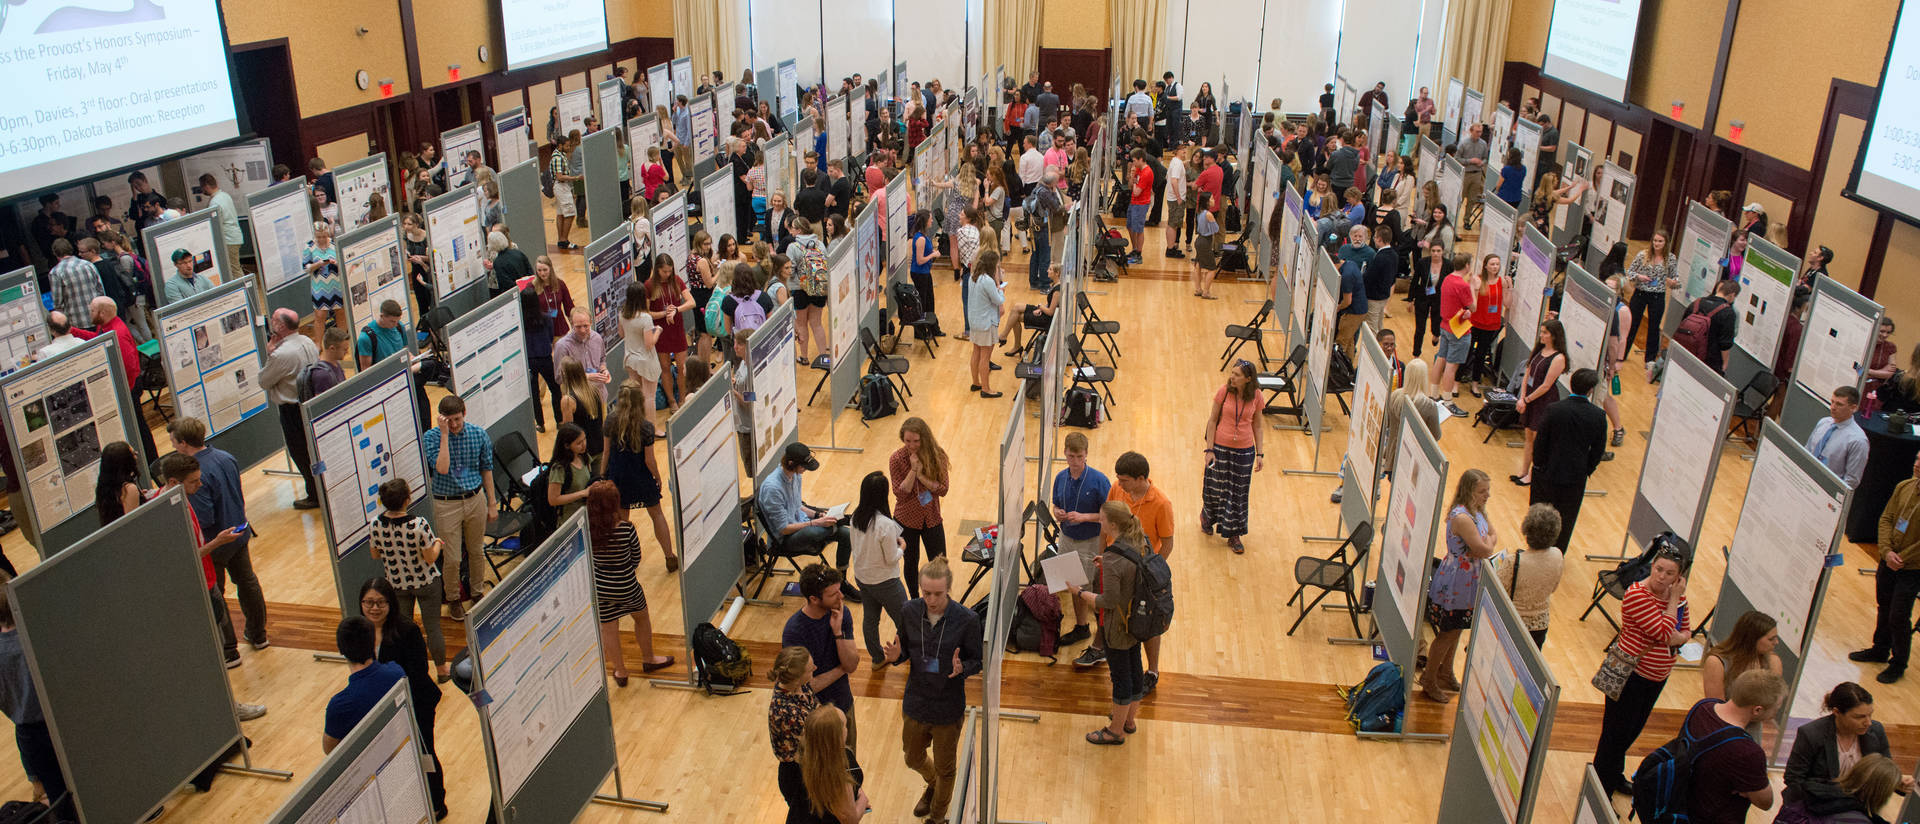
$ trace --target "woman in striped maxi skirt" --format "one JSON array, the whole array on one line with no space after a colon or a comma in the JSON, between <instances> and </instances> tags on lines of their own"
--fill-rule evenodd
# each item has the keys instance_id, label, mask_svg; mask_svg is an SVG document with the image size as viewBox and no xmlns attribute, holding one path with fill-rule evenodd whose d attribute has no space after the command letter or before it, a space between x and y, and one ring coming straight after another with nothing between
<instances>
[{"instance_id":1,"label":"woman in striped maxi skirt","mask_svg":"<svg viewBox=\"0 0 1920 824\"><path fill-rule=\"evenodd\" d=\"M1259 398L1254 364L1246 360L1237 360L1230 371L1227 384L1215 392L1205 436L1207 442L1201 522L1202 533L1224 536L1235 555L1245 553L1241 537L1247 533L1248 499L1252 475L1263 468L1264 460L1262 427L1258 425L1264 402Z\"/></svg>"}]
</instances>

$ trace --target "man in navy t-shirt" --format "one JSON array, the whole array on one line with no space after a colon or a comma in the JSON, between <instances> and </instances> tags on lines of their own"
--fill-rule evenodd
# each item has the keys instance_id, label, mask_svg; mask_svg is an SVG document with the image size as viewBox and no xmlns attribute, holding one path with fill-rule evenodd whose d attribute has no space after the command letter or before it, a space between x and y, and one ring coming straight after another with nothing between
<instances>
[{"instance_id":1,"label":"man in navy t-shirt","mask_svg":"<svg viewBox=\"0 0 1920 824\"><path fill-rule=\"evenodd\" d=\"M833 567L815 563L803 570L798 584L806 603L790 617L783 630L781 642L783 647L798 646L808 649L814 664L814 677L810 682L818 698L839 708L845 714L847 722L847 747L854 750L856 738L855 709L848 677L857 667L859 658L853 638L853 618L845 606L842 591L843 575Z\"/></svg>"},{"instance_id":2,"label":"man in navy t-shirt","mask_svg":"<svg viewBox=\"0 0 1920 824\"><path fill-rule=\"evenodd\" d=\"M348 660L350 671L346 687L334 695L327 704L322 744L323 752L330 753L396 684L406 679L405 673L397 663L374 661L377 649L375 626L364 617L354 616L342 620L336 631L336 642L339 653Z\"/></svg>"},{"instance_id":3,"label":"man in navy t-shirt","mask_svg":"<svg viewBox=\"0 0 1920 824\"><path fill-rule=\"evenodd\" d=\"M1060 525L1058 550L1062 555L1071 552L1080 557L1088 582L1097 580L1097 560L1104 548L1101 539L1101 509L1110 493L1111 485L1107 477L1088 465L1088 442L1084 433L1074 432L1066 436L1062 449L1068 466L1057 474L1051 491L1052 513ZM1076 666L1094 666L1105 660L1105 652L1099 637L1090 632L1088 625L1091 609L1076 599L1074 605L1075 627L1057 640L1060 648L1093 637L1093 642L1074 662Z\"/></svg>"}]
</instances>

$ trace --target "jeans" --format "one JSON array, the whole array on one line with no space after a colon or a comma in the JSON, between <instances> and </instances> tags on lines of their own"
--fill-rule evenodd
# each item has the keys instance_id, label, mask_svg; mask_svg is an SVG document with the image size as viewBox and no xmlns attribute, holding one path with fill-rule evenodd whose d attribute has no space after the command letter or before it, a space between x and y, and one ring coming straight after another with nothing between
<instances>
[{"instance_id":1,"label":"jeans","mask_svg":"<svg viewBox=\"0 0 1920 824\"><path fill-rule=\"evenodd\" d=\"M924 541L926 549L926 557L929 561L937 557L945 557L947 553L947 538L944 532L944 524L934 524L924 528L903 528L905 571L905 584L912 597L920 597L917 584L921 562L921 546Z\"/></svg>"},{"instance_id":2,"label":"jeans","mask_svg":"<svg viewBox=\"0 0 1920 824\"><path fill-rule=\"evenodd\" d=\"M227 582L231 578L243 614L245 639L252 644L266 641L266 608L263 591L258 578L253 569L248 546L242 544L229 553L222 551L235 546L231 544L210 553L215 569L218 592L224 594ZM223 598L218 609L225 612L226 608Z\"/></svg>"},{"instance_id":3,"label":"jeans","mask_svg":"<svg viewBox=\"0 0 1920 824\"><path fill-rule=\"evenodd\" d=\"M238 641L222 591L209 588L208 593L212 607L217 633L221 642L224 660L231 662L239 660Z\"/></svg>"},{"instance_id":4,"label":"jeans","mask_svg":"<svg viewBox=\"0 0 1920 824\"><path fill-rule=\"evenodd\" d=\"M1641 733L1666 682L1647 679L1636 673L1629 676L1619 699L1606 699L1603 715L1602 727L1592 762L1602 786L1609 790L1616 790L1625 786L1624 761L1626 752Z\"/></svg>"},{"instance_id":5,"label":"jeans","mask_svg":"<svg viewBox=\"0 0 1920 824\"><path fill-rule=\"evenodd\" d=\"M826 544L832 542L836 545L834 567L844 569L848 566L850 554L850 532L846 526L823 527L817 526L808 526L789 534L785 540L785 545L790 552L796 554L811 554L817 552L823 555Z\"/></svg>"},{"instance_id":6,"label":"jeans","mask_svg":"<svg viewBox=\"0 0 1920 824\"><path fill-rule=\"evenodd\" d=\"M1876 650L1886 650L1890 653L1889 668L1905 668L1909 659L1912 635L1911 615L1916 596L1920 594L1920 569L1910 568L1894 571L1882 562L1876 569L1875 582L1877 617L1872 647Z\"/></svg>"},{"instance_id":7,"label":"jeans","mask_svg":"<svg viewBox=\"0 0 1920 824\"><path fill-rule=\"evenodd\" d=\"M1042 224L1037 230L1032 232L1034 248L1029 261L1029 286L1037 289L1044 288L1049 281L1048 270L1051 260L1050 234Z\"/></svg>"},{"instance_id":8,"label":"jeans","mask_svg":"<svg viewBox=\"0 0 1920 824\"><path fill-rule=\"evenodd\" d=\"M1499 385L1505 382L1499 374L1498 359L1495 350L1500 333L1500 329L1484 330L1476 327L1470 330L1471 345L1466 364L1461 368L1459 377L1462 381L1475 380L1492 385Z\"/></svg>"},{"instance_id":9,"label":"jeans","mask_svg":"<svg viewBox=\"0 0 1920 824\"><path fill-rule=\"evenodd\" d=\"M314 476L312 472L305 427L302 421L300 403L278 404L279 417L288 456L304 480L305 488L305 499L313 501L318 501ZM135 427L144 431L146 426Z\"/></svg>"},{"instance_id":10,"label":"jeans","mask_svg":"<svg viewBox=\"0 0 1920 824\"><path fill-rule=\"evenodd\" d=\"M1648 329L1646 345L1644 349L1644 362L1650 364L1657 360L1661 352L1661 335L1663 318L1666 307L1667 297L1664 292L1636 291L1630 301L1631 324L1627 339L1630 345L1641 326L1643 315Z\"/></svg>"},{"instance_id":11,"label":"jeans","mask_svg":"<svg viewBox=\"0 0 1920 824\"><path fill-rule=\"evenodd\" d=\"M68 791L67 783L46 723L42 721L15 725L15 738L23 766L29 778L40 782L50 803L57 803L56 812L63 821L75 814L71 799L60 800Z\"/></svg>"},{"instance_id":12,"label":"jeans","mask_svg":"<svg viewBox=\"0 0 1920 824\"><path fill-rule=\"evenodd\" d=\"M900 612L907 600L907 593L899 577L895 577L878 583L859 581L859 588L867 600L862 605L862 628L864 641L870 658L877 667L884 664L880 631L880 619L883 610L898 630L900 619Z\"/></svg>"},{"instance_id":13,"label":"jeans","mask_svg":"<svg viewBox=\"0 0 1920 824\"><path fill-rule=\"evenodd\" d=\"M440 621L440 607L444 600L444 579L436 577L432 582L422 587L410 588L396 588L397 610L401 617L411 619L416 602L419 607L420 621L432 659L437 664L447 662L444 634Z\"/></svg>"},{"instance_id":14,"label":"jeans","mask_svg":"<svg viewBox=\"0 0 1920 824\"><path fill-rule=\"evenodd\" d=\"M544 381L551 394L551 406L556 426L564 421L560 411L562 394L555 375L554 363L551 357L528 357L529 377L529 388L533 411L537 424L544 426L545 418L541 402L541 382Z\"/></svg>"},{"instance_id":15,"label":"jeans","mask_svg":"<svg viewBox=\"0 0 1920 824\"><path fill-rule=\"evenodd\" d=\"M933 791L929 815L936 820L941 820L950 805L957 771L958 746L961 730L961 723L938 725L925 724L910 717L903 717L902 743L907 767L920 775ZM929 746L932 751L929 759Z\"/></svg>"}]
</instances>

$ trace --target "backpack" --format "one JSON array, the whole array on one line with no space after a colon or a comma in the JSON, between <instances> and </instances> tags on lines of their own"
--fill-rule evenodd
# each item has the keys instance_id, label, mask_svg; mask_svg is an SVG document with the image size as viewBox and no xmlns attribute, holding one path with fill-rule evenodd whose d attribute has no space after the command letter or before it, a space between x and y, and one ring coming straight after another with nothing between
<instances>
[{"instance_id":1,"label":"backpack","mask_svg":"<svg viewBox=\"0 0 1920 824\"><path fill-rule=\"evenodd\" d=\"M1174 614L1170 567L1163 556L1153 552L1147 552L1144 557L1121 544L1115 544L1107 548L1135 565L1136 573L1126 621L1129 635L1143 642L1164 634Z\"/></svg>"},{"instance_id":2,"label":"backpack","mask_svg":"<svg viewBox=\"0 0 1920 824\"><path fill-rule=\"evenodd\" d=\"M1387 660L1374 666L1361 683L1340 691L1348 706L1347 720L1356 731L1373 732L1390 732L1399 730L1404 709L1406 690L1401 669L1397 664Z\"/></svg>"},{"instance_id":3,"label":"backpack","mask_svg":"<svg viewBox=\"0 0 1920 824\"><path fill-rule=\"evenodd\" d=\"M892 297L893 306L899 322L903 325L914 325L922 319L924 311L917 288L909 282L902 281L894 284Z\"/></svg>"},{"instance_id":4,"label":"backpack","mask_svg":"<svg viewBox=\"0 0 1920 824\"><path fill-rule=\"evenodd\" d=\"M738 301L733 316L734 329L739 330L756 330L767 321L767 313L765 307L760 301L762 294L761 290L756 290L743 300Z\"/></svg>"},{"instance_id":5,"label":"backpack","mask_svg":"<svg viewBox=\"0 0 1920 824\"><path fill-rule=\"evenodd\" d=\"M1058 598L1049 592L1044 584L1034 582L1020 591L1009 632L1008 647L1010 651L1035 652L1055 662L1060 623L1063 617Z\"/></svg>"},{"instance_id":6,"label":"backpack","mask_svg":"<svg viewBox=\"0 0 1920 824\"><path fill-rule=\"evenodd\" d=\"M1223 213L1222 225L1225 232L1233 233L1243 231L1243 219L1241 211L1236 203L1229 202Z\"/></svg>"},{"instance_id":7,"label":"backpack","mask_svg":"<svg viewBox=\"0 0 1920 824\"><path fill-rule=\"evenodd\" d=\"M858 404L863 421L887 417L898 413L898 406L891 381L886 375L870 374L861 378L858 388Z\"/></svg>"},{"instance_id":8,"label":"backpack","mask_svg":"<svg viewBox=\"0 0 1920 824\"><path fill-rule=\"evenodd\" d=\"M801 253L794 261L795 267L795 280L807 291L811 293L813 289L807 288L807 284L817 279L818 284L825 284L829 275L825 245L816 239L813 243L797 242L791 246L798 246ZM825 297L824 288L819 295Z\"/></svg>"},{"instance_id":9,"label":"backpack","mask_svg":"<svg viewBox=\"0 0 1920 824\"><path fill-rule=\"evenodd\" d=\"M298 400L303 402L312 399L316 394L312 387L313 375L318 371L325 371L321 361L317 361L300 368L296 373L296 392Z\"/></svg>"},{"instance_id":10,"label":"backpack","mask_svg":"<svg viewBox=\"0 0 1920 824\"><path fill-rule=\"evenodd\" d=\"M539 164L540 186L543 197L554 198L554 179L550 162ZM560 150L556 147L555 151Z\"/></svg>"},{"instance_id":11,"label":"backpack","mask_svg":"<svg viewBox=\"0 0 1920 824\"><path fill-rule=\"evenodd\" d=\"M520 534L521 547L537 547L557 530L559 523L559 509L548 502L546 490L550 483L551 463L542 463L529 483L529 492L526 497L531 518Z\"/></svg>"},{"instance_id":12,"label":"backpack","mask_svg":"<svg viewBox=\"0 0 1920 824\"><path fill-rule=\"evenodd\" d=\"M1695 301L1671 337L1673 345L1681 346L1703 362L1709 362L1708 354L1709 348L1708 336L1714 316L1729 308L1730 304L1724 302L1709 312L1701 312L1701 306L1705 297Z\"/></svg>"},{"instance_id":13,"label":"backpack","mask_svg":"<svg viewBox=\"0 0 1920 824\"><path fill-rule=\"evenodd\" d=\"M730 293L730 286L719 286L712 289L712 294L704 308L704 319L708 332L716 336L720 335L725 328L723 313L723 303Z\"/></svg>"},{"instance_id":14,"label":"backpack","mask_svg":"<svg viewBox=\"0 0 1920 824\"><path fill-rule=\"evenodd\" d=\"M369 322L360 330L360 334L365 336L369 343L369 347L372 351L368 353L376 363L395 353L381 351L381 339L376 333L377 323ZM403 340L405 336L404 326L400 328Z\"/></svg>"},{"instance_id":15,"label":"backpack","mask_svg":"<svg viewBox=\"0 0 1920 824\"><path fill-rule=\"evenodd\" d=\"M1081 428L1098 428L1103 417L1103 407L1099 393L1094 389L1076 386L1065 391L1062 402L1060 425Z\"/></svg>"},{"instance_id":16,"label":"backpack","mask_svg":"<svg viewBox=\"0 0 1920 824\"><path fill-rule=\"evenodd\" d=\"M1701 757L1722 745L1748 737L1743 728L1730 725L1724 726L1704 739L1696 739L1691 735L1688 722L1684 719L1679 734L1643 759L1633 777L1632 808L1636 817L1646 824L1687 824L1690 820L1690 783L1692 766ZM1716 699L1702 699L1688 712L1689 721L1694 712Z\"/></svg>"},{"instance_id":17,"label":"backpack","mask_svg":"<svg viewBox=\"0 0 1920 824\"><path fill-rule=\"evenodd\" d=\"M710 623L704 622L696 627L691 640L696 668L709 693L734 693L748 684L753 674L751 655L734 642L722 631Z\"/></svg>"}]
</instances>

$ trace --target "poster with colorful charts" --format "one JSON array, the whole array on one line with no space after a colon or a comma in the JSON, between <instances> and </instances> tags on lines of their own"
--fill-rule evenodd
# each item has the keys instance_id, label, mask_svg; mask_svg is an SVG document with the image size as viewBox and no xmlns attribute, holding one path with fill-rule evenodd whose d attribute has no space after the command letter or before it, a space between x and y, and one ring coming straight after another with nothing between
<instances>
[{"instance_id":1,"label":"poster with colorful charts","mask_svg":"<svg viewBox=\"0 0 1920 824\"><path fill-rule=\"evenodd\" d=\"M250 199L252 237L257 267L265 291L274 292L306 276L301 254L314 240L311 193L307 183L296 182L283 188L277 187Z\"/></svg>"},{"instance_id":2,"label":"poster with colorful charts","mask_svg":"<svg viewBox=\"0 0 1920 824\"><path fill-rule=\"evenodd\" d=\"M314 470L321 482L321 493L326 496L336 555L347 556L365 542L371 525L383 508L378 498L379 485L397 478L408 480L416 502L426 494L425 466L419 443L409 373L405 369L310 420L315 443Z\"/></svg>"},{"instance_id":3,"label":"poster with colorful charts","mask_svg":"<svg viewBox=\"0 0 1920 824\"><path fill-rule=\"evenodd\" d=\"M262 364L248 287L241 284L230 284L182 308L167 307L160 316L165 368L177 406L176 415L202 420L211 434L218 434L267 408L266 394L258 379Z\"/></svg>"},{"instance_id":4,"label":"poster with colorful charts","mask_svg":"<svg viewBox=\"0 0 1920 824\"><path fill-rule=\"evenodd\" d=\"M481 312L465 325L448 332L453 388L466 402L469 422L486 430L530 397L529 372L519 301L509 300L489 311Z\"/></svg>"},{"instance_id":5,"label":"poster with colorful charts","mask_svg":"<svg viewBox=\"0 0 1920 824\"><path fill-rule=\"evenodd\" d=\"M0 376L4 376L28 365L35 354L50 340L43 305L40 299L34 270L27 268L0 277Z\"/></svg>"},{"instance_id":6,"label":"poster with colorful charts","mask_svg":"<svg viewBox=\"0 0 1920 824\"><path fill-rule=\"evenodd\" d=\"M12 442L24 472L22 486L28 489L35 512L35 523L42 533L93 505L93 491L101 450L106 444L127 440L109 357L119 357L111 341L84 345L60 355L36 371L13 377L5 388L6 413L12 421Z\"/></svg>"},{"instance_id":7,"label":"poster with colorful charts","mask_svg":"<svg viewBox=\"0 0 1920 824\"><path fill-rule=\"evenodd\" d=\"M1422 567L1432 555L1432 543L1438 515L1437 508L1445 468L1431 462L1411 429L1419 425L1414 418L1403 416L1400 423L1392 481L1383 527L1379 572L1387 587L1386 594L1408 629L1417 637L1420 625L1418 611L1424 595L1422 587L1427 578Z\"/></svg>"},{"instance_id":8,"label":"poster with colorful charts","mask_svg":"<svg viewBox=\"0 0 1920 824\"><path fill-rule=\"evenodd\" d=\"M396 684L374 709L348 735L309 780L269 822L273 824L425 824L433 820L430 797L408 687L404 681Z\"/></svg>"},{"instance_id":9,"label":"poster with colorful charts","mask_svg":"<svg viewBox=\"0 0 1920 824\"><path fill-rule=\"evenodd\" d=\"M590 312L595 332L601 336L603 344L610 346L621 339L620 310L628 286L634 279L635 243L628 224L623 224L590 245L587 270L591 307Z\"/></svg>"},{"instance_id":10,"label":"poster with colorful charts","mask_svg":"<svg viewBox=\"0 0 1920 824\"><path fill-rule=\"evenodd\" d=\"M839 364L852 355L860 319L859 299L860 293L859 260L850 237L835 242L829 254L829 325L833 348L833 364Z\"/></svg>"},{"instance_id":11,"label":"poster with colorful charts","mask_svg":"<svg viewBox=\"0 0 1920 824\"><path fill-rule=\"evenodd\" d=\"M865 317L867 310L877 307L883 278L879 255L880 248L879 229L879 204L869 201L857 216L855 223L855 245L854 254L858 259L860 299L859 313L861 318Z\"/></svg>"},{"instance_id":12,"label":"poster with colorful charts","mask_svg":"<svg viewBox=\"0 0 1920 824\"><path fill-rule=\"evenodd\" d=\"M425 208L436 298L443 299L485 276L483 242L479 204L468 191L456 190L429 202Z\"/></svg>"},{"instance_id":13,"label":"poster with colorful charts","mask_svg":"<svg viewBox=\"0 0 1920 824\"><path fill-rule=\"evenodd\" d=\"M1747 352L1762 365L1773 365L1784 329L1796 272L1799 266L1799 260L1765 240L1755 237L1750 240L1739 279L1742 289L1732 305L1737 312L1736 345Z\"/></svg>"},{"instance_id":14,"label":"poster with colorful charts","mask_svg":"<svg viewBox=\"0 0 1920 824\"><path fill-rule=\"evenodd\" d=\"M1520 643L1511 633L1506 621L1497 617L1494 599L1499 597L1483 586L1477 593L1475 614L1490 620L1476 620L1461 698L1460 715L1501 812L1503 822L1517 820L1533 750L1548 702L1547 690L1534 680L1521 656ZM1483 574L1494 567L1482 567Z\"/></svg>"}]
</instances>

